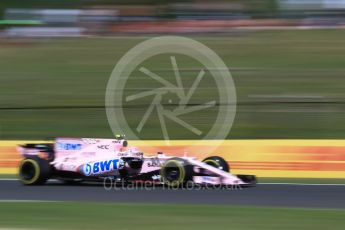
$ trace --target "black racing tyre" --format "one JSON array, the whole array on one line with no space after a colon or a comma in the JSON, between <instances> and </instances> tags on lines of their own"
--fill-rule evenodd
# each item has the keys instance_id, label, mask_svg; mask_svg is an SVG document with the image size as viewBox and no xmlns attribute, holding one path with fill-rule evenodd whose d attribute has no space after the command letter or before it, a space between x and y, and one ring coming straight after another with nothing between
<instances>
[{"instance_id":1,"label":"black racing tyre","mask_svg":"<svg viewBox=\"0 0 345 230\"><path fill-rule=\"evenodd\" d=\"M214 156L213 156L205 158L202 162L203 162L209 165L222 170L226 172L230 172L230 168L227 162L222 157Z\"/></svg>"},{"instance_id":2,"label":"black racing tyre","mask_svg":"<svg viewBox=\"0 0 345 230\"><path fill-rule=\"evenodd\" d=\"M160 173L163 184L164 184L170 187L179 187L188 182L192 180L193 172L193 166L188 164L189 163L185 160L180 158L173 158L164 162L164 163L161 168Z\"/></svg>"},{"instance_id":3,"label":"black racing tyre","mask_svg":"<svg viewBox=\"0 0 345 230\"><path fill-rule=\"evenodd\" d=\"M38 157L30 157L22 160L20 164L19 173L19 178L21 182L25 185L39 185L43 184L49 179L51 170L50 165L48 161L40 158Z\"/></svg>"}]
</instances>

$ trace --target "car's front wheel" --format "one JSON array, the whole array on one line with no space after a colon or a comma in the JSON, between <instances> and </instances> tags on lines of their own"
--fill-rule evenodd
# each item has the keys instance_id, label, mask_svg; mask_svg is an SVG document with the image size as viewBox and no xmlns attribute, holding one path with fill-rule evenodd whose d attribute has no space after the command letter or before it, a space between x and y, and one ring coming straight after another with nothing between
<instances>
[{"instance_id":1,"label":"car's front wheel","mask_svg":"<svg viewBox=\"0 0 345 230\"><path fill-rule=\"evenodd\" d=\"M221 157L215 156L205 158L202 162L203 162L211 166L222 170L226 172L229 172L230 170L230 168L226 160Z\"/></svg>"},{"instance_id":2,"label":"car's front wheel","mask_svg":"<svg viewBox=\"0 0 345 230\"><path fill-rule=\"evenodd\" d=\"M163 184L164 184L171 187L179 187L183 185L185 183L192 180L193 169L192 165L189 165L188 162L183 159L179 158L173 158L164 162L164 163L161 168L160 173Z\"/></svg>"}]
</instances>

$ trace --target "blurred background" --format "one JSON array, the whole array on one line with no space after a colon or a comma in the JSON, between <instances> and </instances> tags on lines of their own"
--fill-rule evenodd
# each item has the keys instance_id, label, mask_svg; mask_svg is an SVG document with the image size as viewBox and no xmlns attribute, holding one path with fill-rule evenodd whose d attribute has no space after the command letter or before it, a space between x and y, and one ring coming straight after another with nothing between
<instances>
[{"instance_id":1,"label":"blurred background","mask_svg":"<svg viewBox=\"0 0 345 230\"><path fill-rule=\"evenodd\" d=\"M116 63L127 51L140 42L157 35L180 35L190 37L205 44L219 55L230 69L236 85L238 100L237 115L229 139L270 138L305 139L309 138L336 139L345 138L344 104L345 64L345 0L194 0L186 1L144 0L1 0L0 5L0 139L49 139L57 136L112 137L105 112L104 101L106 84ZM129 124L135 129L146 108L147 101L129 106L127 111ZM156 119L150 119L144 133L137 133L141 139L162 139L160 125ZM208 130L212 119L209 111L189 115L184 119L193 123L196 114L199 118L194 125L203 130ZM197 139L193 133L181 131L181 127L174 125L169 130L173 139ZM199 70L193 70L196 64L192 61L184 60L181 75L188 79L196 76ZM161 75L172 70L154 59L145 64L154 72ZM128 91L132 93L151 87L138 77L127 85ZM195 101L206 99L218 89L209 86L206 81ZM166 74L167 79L173 75Z\"/></svg>"},{"instance_id":2,"label":"blurred background","mask_svg":"<svg viewBox=\"0 0 345 230\"><path fill-rule=\"evenodd\" d=\"M345 137L345 0L89 0L0 0L0 139L5 141L0 142L0 226L15 229L110 229L181 229L259 229L344 229L344 208ZM216 150L231 163L232 174L257 174L260 183L270 184L237 191L211 189L196 191L140 191L106 191L100 186L55 186L54 182L46 187L23 187L12 179L17 172L21 157L16 152L16 145L34 140L50 140L58 136L114 138L108 123L105 107L105 93L108 80L116 64L124 54L140 42L160 35L176 35L192 38L206 45L221 57L231 72L237 90L237 112L232 129L226 138L237 140L228 142ZM192 58L170 54L147 59L142 65L172 83L175 79L169 56L175 55L184 86L190 87L203 66ZM211 129L219 108L217 103L213 108L183 115L181 119L205 133ZM134 132L153 98L147 97L121 106L130 126ZM196 105L218 99L218 89L211 77L205 77L187 105ZM124 87L124 95L128 96L160 87L136 69ZM140 139L164 139L158 117L153 115L137 135ZM200 139L201 137L172 122L167 124L170 139ZM168 95L163 101L163 109L174 109L177 104L176 95ZM195 155L200 157L213 142L200 145ZM171 148L178 152L185 147L177 142ZM44 201L84 200L89 202L42 202ZM215 203L224 199L223 205L205 205ZM300 139L296 140L260 140L256 139ZM149 203L163 201L174 205ZM111 203L117 199L125 204ZM231 202L238 206L226 206ZM125 192L129 200L123 199ZM91 202L99 200L105 203ZM309 141L304 139L321 139Z\"/></svg>"}]
</instances>

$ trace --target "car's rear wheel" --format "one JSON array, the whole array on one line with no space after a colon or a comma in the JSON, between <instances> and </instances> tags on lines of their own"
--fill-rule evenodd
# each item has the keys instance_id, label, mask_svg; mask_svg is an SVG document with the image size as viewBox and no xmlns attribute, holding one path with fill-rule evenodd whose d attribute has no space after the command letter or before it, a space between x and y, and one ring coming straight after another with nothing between
<instances>
[{"instance_id":1,"label":"car's rear wheel","mask_svg":"<svg viewBox=\"0 0 345 230\"><path fill-rule=\"evenodd\" d=\"M173 158L164 162L164 163L161 168L160 173L163 184L173 187L177 187L181 186L185 183L192 180L193 169L192 165L189 165L188 162L183 159L179 158Z\"/></svg>"},{"instance_id":2,"label":"car's rear wheel","mask_svg":"<svg viewBox=\"0 0 345 230\"><path fill-rule=\"evenodd\" d=\"M38 157L29 157L31 158L26 158L21 161L19 171L19 178L21 182L25 185L38 185L43 184L49 179L50 175L50 165L48 161L40 158Z\"/></svg>"},{"instance_id":3,"label":"car's rear wheel","mask_svg":"<svg viewBox=\"0 0 345 230\"><path fill-rule=\"evenodd\" d=\"M213 156L205 158L202 162L203 162L211 166L227 172L230 172L230 168L227 162L222 157L214 156Z\"/></svg>"}]
</instances>

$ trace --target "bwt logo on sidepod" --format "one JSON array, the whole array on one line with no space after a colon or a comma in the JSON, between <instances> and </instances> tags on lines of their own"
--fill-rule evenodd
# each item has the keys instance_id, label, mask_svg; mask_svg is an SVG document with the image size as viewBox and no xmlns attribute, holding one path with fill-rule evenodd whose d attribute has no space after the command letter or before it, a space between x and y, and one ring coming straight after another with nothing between
<instances>
[{"instance_id":1,"label":"bwt logo on sidepod","mask_svg":"<svg viewBox=\"0 0 345 230\"><path fill-rule=\"evenodd\" d=\"M118 159L114 159L112 160L108 160L96 162L88 164L85 164L82 171L84 175L88 176L93 175L100 174L116 170L117 169L118 169L119 160Z\"/></svg>"}]
</instances>

